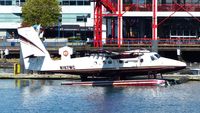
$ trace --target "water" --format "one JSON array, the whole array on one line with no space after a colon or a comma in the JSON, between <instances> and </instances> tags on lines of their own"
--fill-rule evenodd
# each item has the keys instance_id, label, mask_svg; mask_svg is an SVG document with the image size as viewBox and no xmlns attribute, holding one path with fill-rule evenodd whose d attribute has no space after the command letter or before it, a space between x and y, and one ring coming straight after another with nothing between
<instances>
[{"instance_id":1,"label":"water","mask_svg":"<svg viewBox=\"0 0 200 113\"><path fill-rule=\"evenodd\" d=\"M60 83L66 80L28 80L0 80L0 96L1 94L0 103L0 113L198 113L200 108L200 82L189 82L184 84L165 87L150 86L148 87L103 87L81 86L61 86Z\"/></svg>"}]
</instances>

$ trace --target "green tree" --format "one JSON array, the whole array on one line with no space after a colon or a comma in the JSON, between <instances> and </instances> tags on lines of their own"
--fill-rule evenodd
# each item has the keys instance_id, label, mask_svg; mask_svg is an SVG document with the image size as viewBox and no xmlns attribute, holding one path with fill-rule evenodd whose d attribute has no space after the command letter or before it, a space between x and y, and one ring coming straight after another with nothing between
<instances>
[{"instance_id":1,"label":"green tree","mask_svg":"<svg viewBox=\"0 0 200 113\"><path fill-rule=\"evenodd\" d=\"M61 8L60 8L58 0L27 0L23 6L22 9L22 15L23 19L22 26L26 25L27 26L33 25L36 24L41 24L41 26L46 27L52 26L58 23L59 15L60 17Z\"/></svg>"}]
</instances>

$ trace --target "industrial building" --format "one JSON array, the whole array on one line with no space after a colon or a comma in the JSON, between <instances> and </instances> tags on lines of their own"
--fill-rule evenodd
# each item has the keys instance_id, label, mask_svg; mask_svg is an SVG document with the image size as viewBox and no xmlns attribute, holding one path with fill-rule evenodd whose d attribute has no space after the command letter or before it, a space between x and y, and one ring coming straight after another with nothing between
<instances>
[{"instance_id":1,"label":"industrial building","mask_svg":"<svg viewBox=\"0 0 200 113\"><path fill-rule=\"evenodd\" d=\"M92 36L93 32L93 9L94 7L92 3L88 0L59 0L62 10L62 19L60 24L58 19L58 24L54 27L46 30L46 34L45 32L46 37L57 37L58 35L58 26L60 26L60 37L68 37L72 36L77 37L75 36L85 35L85 31L87 30L86 34L89 36ZM0 37L5 37L9 38L13 37L13 36L17 38L17 31L16 29L21 26L22 19L21 16L21 9L23 5L26 0L0 0Z\"/></svg>"},{"instance_id":2,"label":"industrial building","mask_svg":"<svg viewBox=\"0 0 200 113\"><path fill-rule=\"evenodd\" d=\"M96 0L92 1L86 0L59 0L60 4L62 8L62 20L60 24L58 21L58 26L51 28L46 30L45 37L57 37L60 33L59 37L80 37L86 41L86 38L90 38L94 40L96 46L102 46L102 43L123 45L128 43L143 42L148 43L147 40L160 40L164 43L168 43L169 39L184 39L186 44L192 40L196 40L200 38L200 0ZM16 29L20 26L22 20L21 15L21 6L24 4L25 0L0 0L0 37L17 37Z\"/></svg>"}]
</instances>

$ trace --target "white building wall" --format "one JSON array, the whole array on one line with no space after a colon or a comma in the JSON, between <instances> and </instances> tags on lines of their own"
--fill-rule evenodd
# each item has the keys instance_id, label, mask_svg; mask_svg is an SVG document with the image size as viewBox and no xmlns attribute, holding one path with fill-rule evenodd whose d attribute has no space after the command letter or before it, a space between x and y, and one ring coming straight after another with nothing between
<instances>
[{"instance_id":1,"label":"white building wall","mask_svg":"<svg viewBox=\"0 0 200 113\"><path fill-rule=\"evenodd\" d=\"M1 17L0 20L0 29L15 29L19 27L20 27L21 23L20 17L19 17L14 21L10 21L6 19L4 20L3 16L2 18L1 16L8 14L13 15L19 13L21 13L21 7L17 6L0 6L0 17Z\"/></svg>"},{"instance_id":2,"label":"white building wall","mask_svg":"<svg viewBox=\"0 0 200 113\"><path fill-rule=\"evenodd\" d=\"M90 14L90 18L87 19L86 27L87 26L88 26L92 27L94 22L94 5L92 2L91 5L87 6L62 6L62 14L77 14L85 16L83 15L86 14ZM128 11L124 13L123 16L136 17L150 17L154 14L152 12L148 11ZM21 13L21 7L17 6L1 6L0 9L0 13L7 14L5 13L12 14ZM11 29L20 27L21 21L16 21L18 22L0 22L0 29ZM190 12L190 14L186 12L177 12L173 14L172 17L192 17L191 15L195 16L196 17L200 17L200 12ZM77 24L81 26L85 26L85 23L83 22L62 22L62 25L77 25ZM157 13L158 17L166 17L170 16L173 12L159 12ZM74 20L76 20L75 17Z\"/></svg>"},{"instance_id":3,"label":"white building wall","mask_svg":"<svg viewBox=\"0 0 200 113\"><path fill-rule=\"evenodd\" d=\"M94 22L94 11L93 4L92 2L90 6L62 6L62 14L70 14L68 15L72 14L76 14L78 16L87 16L85 15L90 14L90 16L91 17L87 18L86 26L92 27ZM62 24L63 25L79 25L84 27L85 26L85 22L67 22L63 21ZM74 18L73 21L76 21L76 18Z\"/></svg>"},{"instance_id":4,"label":"white building wall","mask_svg":"<svg viewBox=\"0 0 200 113\"><path fill-rule=\"evenodd\" d=\"M0 13L21 13L21 7L17 6L0 6Z\"/></svg>"},{"instance_id":5,"label":"white building wall","mask_svg":"<svg viewBox=\"0 0 200 113\"><path fill-rule=\"evenodd\" d=\"M90 14L90 17L88 18L86 23L84 22L77 22L75 16L73 18L71 22L66 21L62 21L62 25L79 25L82 27L86 26L89 27L93 27L94 23L94 5L93 1L90 5L82 6L69 6L71 5L66 6L62 6L62 14L73 15L83 16L86 14ZM20 7L16 5L11 5L13 6L0 6L0 30L3 29L3 30L8 29L17 29L21 24L21 19L18 19L15 15L16 19L17 20L13 21L5 20L1 21L1 14L20 14L21 12L21 7ZM200 17L200 12L188 12L190 13L184 12L178 12L174 13L173 11L169 12L164 11L162 12L158 12L157 15L159 17L167 17L171 15L173 13L172 17L192 17L191 15L195 16L196 17ZM122 10L123 16L130 17L152 17L153 13L150 11L128 11L124 13ZM103 33L103 37L101 38L105 38L106 36L106 23L104 20L103 23L102 27ZM109 28L108 29L109 31Z\"/></svg>"},{"instance_id":6,"label":"white building wall","mask_svg":"<svg viewBox=\"0 0 200 113\"><path fill-rule=\"evenodd\" d=\"M85 25L85 22L62 22L62 25L75 25L86 26L84 25L92 27L93 26L94 18L93 20L94 14L93 6L92 2L91 5L85 6L62 6L62 12L60 13L65 14L73 14L77 15L76 14L80 16L82 15L83 16L87 14L90 14L90 17L86 19L88 20L87 21ZM20 27L21 23L21 19L14 21L16 22L11 22L7 20L4 20L2 17L2 22L0 17L0 19L0 29L18 29L16 28ZM0 14L20 14L21 12L21 7L17 6L0 6ZM76 18L73 18L73 21L76 21Z\"/></svg>"}]
</instances>

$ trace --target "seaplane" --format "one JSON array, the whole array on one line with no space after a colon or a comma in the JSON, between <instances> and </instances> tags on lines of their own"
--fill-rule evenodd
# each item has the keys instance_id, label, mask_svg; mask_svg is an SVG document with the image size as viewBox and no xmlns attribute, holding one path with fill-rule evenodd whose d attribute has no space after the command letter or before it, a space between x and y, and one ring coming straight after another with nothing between
<instances>
[{"instance_id":1,"label":"seaplane","mask_svg":"<svg viewBox=\"0 0 200 113\"><path fill-rule=\"evenodd\" d=\"M73 48L67 46L59 48L59 53L61 56L61 60L53 60L40 39L38 31L33 27L26 27L18 28L18 33L20 36L20 43L21 51L24 63L24 68L29 71L47 73L45 72L54 73L71 74L80 76L83 81L89 77L98 77L125 78L131 76L148 75L146 76L152 75L156 75L179 70L186 68L186 63L180 61L162 57L157 53L142 49L133 50L121 52L115 52L103 50L94 52L90 52L90 53L82 57L78 57L72 58L73 52Z\"/></svg>"}]
</instances>

